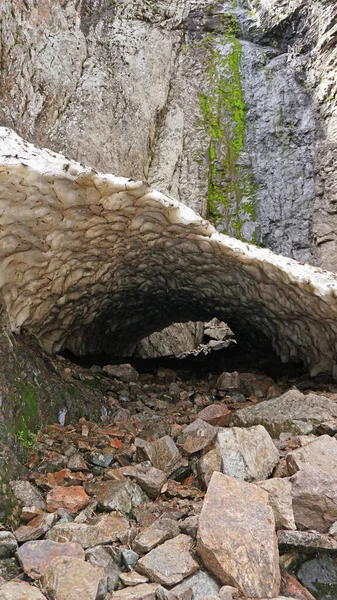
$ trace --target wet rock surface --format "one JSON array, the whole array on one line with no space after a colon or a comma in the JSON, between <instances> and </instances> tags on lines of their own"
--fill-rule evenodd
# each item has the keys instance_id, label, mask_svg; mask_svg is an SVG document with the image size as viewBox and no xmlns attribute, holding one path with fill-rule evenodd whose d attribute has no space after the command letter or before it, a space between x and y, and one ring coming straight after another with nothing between
<instances>
[{"instance_id":1,"label":"wet rock surface","mask_svg":"<svg viewBox=\"0 0 337 600\"><path fill-rule=\"evenodd\" d=\"M243 405L218 386L219 372L210 372L156 369L138 373L137 381L121 382L115 391L109 390L110 412L95 422L82 418L74 424L50 424L37 435L28 459L26 477L12 481L12 487L20 499L21 521L13 533L7 530L0 531L0 598L9 599L70 598L145 600L242 600L286 597L304 600L315 596L313 584L307 585L306 565L318 551L324 564L333 564L337 550L337 519L335 438L316 428L308 436L291 433L286 420L277 436L271 436L263 424L229 425ZM314 389L316 401L331 407L335 402L337 387L329 381L325 383L289 375L263 381L262 375L226 371L220 386L238 385L247 407L258 408L274 402L274 398L268 399L271 388L283 391L295 385L306 390ZM91 371L63 360L59 366L69 369L68 377L86 377ZM200 416L213 417L226 417L223 425L209 423ZM305 401L311 395L291 389ZM226 474L224 464L231 465L231 475ZM111 387L116 380L113 374L107 382ZM172 387L172 380L179 387L179 394ZM107 373L95 375L107 381ZM123 400L118 394L123 385ZM276 413L277 428L281 423Z\"/></svg>"}]
</instances>

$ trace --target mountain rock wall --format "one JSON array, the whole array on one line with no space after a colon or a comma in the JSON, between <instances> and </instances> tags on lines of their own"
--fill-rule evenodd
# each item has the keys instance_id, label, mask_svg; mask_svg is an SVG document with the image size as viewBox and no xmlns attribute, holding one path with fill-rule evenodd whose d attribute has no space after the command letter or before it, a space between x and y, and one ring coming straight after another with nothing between
<instances>
[{"instance_id":1,"label":"mountain rock wall","mask_svg":"<svg viewBox=\"0 0 337 600\"><path fill-rule=\"evenodd\" d=\"M337 270L335 207L336 189L336 7L333 0L241 0L226 2L207 0L163 0L155 3L148 0L58 0L5 0L1 3L0 78L0 124L12 128L29 141L52 149L100 170L147 181L162 192L178 199L212 221L219 231L260 245L301 261L316 264L332 270Z\"/></svg>"}]
</instances>

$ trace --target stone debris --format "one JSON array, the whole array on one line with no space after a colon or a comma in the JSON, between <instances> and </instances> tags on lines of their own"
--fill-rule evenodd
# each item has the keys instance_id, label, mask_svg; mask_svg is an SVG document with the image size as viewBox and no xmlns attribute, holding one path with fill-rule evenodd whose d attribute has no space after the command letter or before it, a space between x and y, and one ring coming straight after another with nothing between
<instances>
[{"instance_id":1,"label":"stone debris","mask_svg":"<svg viewBox=\"0 0 337 600\"><path fill-rule=\"evenodd\" d=\"M316 531L278 531L278 539L279 547L283 549L296 548L303 550L308 550L312 549L324 551L328 551L337 552L337 541L331 536L320 533Z\"/></svg>"},{"instance_id":2,"label":"stone debris","mask_svg":"<svg viewBox=\"0 0 337 600\"><path fill-rule=\"evenodd\" d=\"M178 583L185 578L197 571L199 567L198 563L192 558L190 551L192 543L192 539L183 533L174 538L165 542L160 546L151 551L138 561L137 566L137 570L148 577L152 580L165 585L171 586Z\"/></svg>"},{"instance_id":3,"label":"stone debris","mask_svg":"<svg viewBox=\"0 0 337 600\"><path fill-rule=\"evenodd\" d=\"M273 478L268 480L260 482L257 482L261 488L268 492L270 505L273 511L276 525L276 529L294 530L296 527L292 504L292 488L288 479L283 478Z\"/></svg>"},{"instance_id":4,"label":"stone debris","mask_svg":"<svg viewBox=\"0 0 337 600\"><path fill-rule=\"evenodd\" d=\"M293 508L295 521L298 528L308 530L315 530L322 533L327 532L332 524L337 520L337 478L325 472L322 472L312 467L305 467L291 477Z\"/></svg>"},{"instance_id":5,"label":"stone debris","mask_svg":"<svg viewBox=\"0 0 337 600\"><path fill-rule=\"evenodd\" d=\"M336 440L317 430L315 434L295 435L288 430L272 440L265 427L259 424L238 427L228 426L228 413L235 414L241 395L252 409L265 404L256 404L256 398L265 398L271 388L283 385L250 373L231 377L240 386L230 391L217 391L217 373L207 380L199 378L184 380L172 371L163 370L160 377L145 373L129 383L117 377L102 376L109 386L111 413L98 424L82 419L74 425L50 425L36 437L36 448L28 459L27 481L11 482L20 500L20 522L14 531L0 531L0 598L6 582L23 591L23 582L13 580L18 576L30 579L23 592L61 599L92 598L96 600L237 600L277 598L279 594L304 600L312 599L310 592L296 579L296 568L314 552L333 556L337 549L337 479L334 473ZM8 588L5 598L20 600L26 596ZM278 563L278 547L282 555L282 588ZM123 409L120 389L124 397L128 396L128 409ZM180 389L171 394L172 382ZM41 592L33 585L38 579Z\"/></svg>"},{"instance_id":6,"label":"stone debris","mask_svg":"<svg viewBox=\"0 0 337 600\"><path fill-rule=\"evenodd\" d=\"M256 486L225 475L221 473L214 473L210 482L199 519L197 538L197 552L205 567L224 584L234 584L240 592L249 597L260 598L277 596L280 590L280 574L278 560L279 559L273 514L268 502L268 494Z\"/></svg>"},{"instance_id":7,"label":"stone debris","mask_svg":"<svg viewBox=\"0 0 337 600\"><path fill-rule=\"evenodd\" d=\"M288 453L286 457L288 470L291 475L295 474L299 470L307 466L312 467L337 477L337 440L327 435L323 435L318 438L310 442L303 447Z\"/></svg>"},{"instance_id":8,"label":"stone debris","mask_svg":"<svg viewBox=\"0 0 337 600\"><path fill-rule=\"evenodd\" d=\"M1 600L47 600L47 597L37 588L33 586L26 582L18 582L13 581L0 585L0 596Z\"/></svg>"},{"instance_id":9,"label":"stone debris","mask_svg":"<svg viewBox=\"0 0 337 600\"><path fill-rule=\"evenodd\" d=\"M41 580L43 588L47 594L50 594L58 600L84 600L97 600L100 583L104 575L103 569L93 566L87 562L78 558L66 557L56 557L47 567L44 575Z\"/></svg>"},{"instance_id":10,"label":"stone debris","mask_svg":"<svg viewBox=\"0 0 337 600\"><path fill-rule=\"evenodd\" d=\"M111 377L114 377L121 380L126 383L137 382L139 375L135 368L131 365L127 363L123 364L117 365L107 365L103 367L102 371Z\"/></svg>"},{"instance_id":11,"label":"stone debris","mask_svg":"<svg viewBox=\"0 0 337 600\"><path fill-rule=\"evenodd\" d=\"M84 549L95 546L99 544L103 544L118 540L121 535L128 533L129 529L129 524L127 520L117 513L110 513L112 514L96 517L87 523L77 523L73 522L56 524L47 534L47 539L63 543L66 542L80 542Z\"/></svg>"},{"instance_id":12,"label":"stone debris","mask_svg":"<svg viewBox=\"0 0 337 600\"><path fill-rule=\"evenodd\" d=\"M266 479L272 472L279 460L279 453L266 429L263 426L259 425L248 428L237 428L235 427L221 430L217 435L216 442L216 448L221 458L221 469L224 474L238 478L247 481L252 481L262 479Z\"/></svg>"}]
</instances>

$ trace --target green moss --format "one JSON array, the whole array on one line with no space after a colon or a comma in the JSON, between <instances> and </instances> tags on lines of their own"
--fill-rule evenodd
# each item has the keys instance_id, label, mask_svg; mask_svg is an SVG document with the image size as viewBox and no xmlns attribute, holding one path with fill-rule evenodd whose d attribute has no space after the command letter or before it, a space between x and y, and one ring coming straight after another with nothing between
<instances>
[{"instance_id":1,"label":"green moss","mask_svg":"<svg viewBox=\"0 0 337 600\"><path fill-rule=\"evenodd\" d=\"M200 94L200 108L202 116L202 126L209 140L209 148L207 160L209 166L208 189L208 218L216 224L225 223L228 233L235 234L239 239L243 239L242 232L242 225L246 222L255 220L255 196L254 183L251 171L238 163L244 147L245 119L245 106L241 80L240 66L242 50L240 41L235 37L237 25L231 16L226 34L220 37L204 40L211 49L211 56L208 67L209 78L207 89Z\"/></svg>"}]
</instances>

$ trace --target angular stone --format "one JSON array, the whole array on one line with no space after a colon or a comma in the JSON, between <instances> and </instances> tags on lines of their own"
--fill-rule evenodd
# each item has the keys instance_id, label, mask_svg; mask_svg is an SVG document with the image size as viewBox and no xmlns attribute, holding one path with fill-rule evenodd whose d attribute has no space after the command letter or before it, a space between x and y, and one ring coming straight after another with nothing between
<instances>
[{"instance_id":1,"label":"angular stone","mask_svg":"<svg viewBox=\"0 0 337 600\"><path fill-rule=\"evenodd\" d=\"M330 600L337 598L337 564L336 559L328 556L319 556L302 563L298 571L298 577L302 584L313 594L315 598L322 598L326 600L330 598Z\"/></svg>"},{"instance_id":2,"label":"angular stone","mask_svg":"<svg viewBox=\"0 0 337 600\"><path fill-rule=\"evenodd\" d=\"M294 576L287 572L283 572L282 577L281 591L289 599L290 595L294 600L317 600Z\"/></svg>"},{"instance_id":3,"label":"angular stone","mask_svg":"<svg viewBox=\"0 0 337 600\"><path fill-rule=\"evenodd\" d=\"M127 573L120 573L120 579L125 586L133 586L148 583L148 578L142 575L135 571L131 571Z\"/></svg>"},{"instance_id":4,"label":"angular stone","mask_svg":"<svg viewBox=\"0 0 337 600\"><path fill-rule=\"evenodd\" d=\"M211 450L206 454L200 458L197 464L197 470L199 479L203 487L207 489L212 476L215 471L221 471L222 465L222 461L221 456L219 451L216 447L215 449Z\"/></svg>"},{"instance_id":5,"label":"angular stone","mask_svg":"<svg viewBox=\"0 0 337 600\"><path fill-rule=\"evenodd\" d=\"M230 424L237 426L247 426L260 424L264 426L273 438L278 438L282 432L289 432L295 434L307 434L315 430L316 426L325 421L330 420L337 416L337 403L326 397L313 394L304 395L299 390L290 390L281 396L272 400L268 400L246 408L240 409L233 414L230 420Z\"/></svg>"},{"instance_id":6,"label":"angular stone","mask_svg":"<svg viewBox=\"0 0 337 600\"><path fill-rule=\"evenodd\" d=\"M7 558L11 556L17 551L18 545L17 541L14 535L9 531L0 531L0 559Z\"/></svg>"},{"instance_id":7,"label":"angular stone","mask_svg":"<svg viewBox=\"0 0 337 600\"><path fill-rule=\"evenodd\" d=\"M217 429L199 418L183 429L182 433L176 442L183 447L184 451L188 454L193 454L202 450L210 445L217 433Z\"/></svg>"},{"instance_id":8,"label":"angular stone","mask_svg":"<svg viewBox=\"0 0 337 600\"><path fill-rule=\"evenodd\" d=\"M179 524L182 532L185 533L194 539L196 537L198 525L199 516L195 515L188 517L185 520Z\"/></svg>"},{"instance_id":9,"label":"angular stone","mask_svg":"<svg viewBox=\"0 0 337 600\"><path fill-rule=\"evenodd\" d=\"M194 600L204 600L217 595L220 589L220 586L212 576L203 570L198 570L197 572L185 579L179 584L170 590L174 597L185 599L184 593L190 589L192 592L191 598Z\"/></svg>"},{"instance_id":10,"label":"angular stone","mask_svg":"<svg viewBox=\"0 0 337 600\"><path fill-rule=\"evenodd\" d=\"M274 517L271 508L268 504L268 494L258 487L219 473L214 473L208 488L199 520L197 539L197 551L205 567L223 583L237 587L243 595L254 598L272 598L278 595L280 587L280 574L278 560L278 551Z\"/></svg>"},{"instance_id":11,"label":"angular stone","mask_svg":"<svg viewBox=\"0 0 337 600\"><path fill-rule=\"evenodd\" d=\"M20 582L10 581L0 586L0 600L47 600L46 596L34 586L33 586L28 583L24 582Z\"/></svg>"},{"instance_id":12,"label":"angular stone","mask_svg":"<svg viewBox=\"0 0 337 600\"><path fill-rule=\"evenodd\" d=\"M216 387L220 390L229 392L234 390L238 390L240 387L240 378L239 373L235 371L236 372L225 372L220 375L217 381Z\"/></svg>"},{"instance_id":13,"label":"angular stone","mask_svg":"<svg viewBox=\"0 0 337 600\"><path fill-rule=\"evenodd\" d=\"M103 468L106 468L110 466L114 459L114 456L110 454L97 452L91 452L85 454L85 458L87 462L93 465L99 466Z\"/></svg>"},{"instance_id":14,"label":"angular stone","mask_svg":"<svg viewBox=\"0 0 337 600\"><path fill-rule=\"evenodd\" d=\"M306 467L292 476L290 480L292 487L293 508L295 520L297 527L301 529L315 530L323 533L327 532L329 528L337 519L337 478L325 472L321 472L313 467Z\"/></svg>"},{"instance_id":15,"label":"angular stone","mask_svg":"<svg viewBox=\"0 0 337 600\"><path fill-rule=\"evenodd\" d=\"M250 481L265 479L269 476L279 461L279 454L269 434L263 426L259 425L248 428L237 428L235 427L222 430L217 434L215 446L221 456L223 473L241 480Z\"/></svg>"},{"instance_id":16,"label":"angular stone","mask_svg":"<svg viewBox=\"0 0 337 600\"><path fill-rule=\"evenodd\" d=\"M84 508L89 503L90 499L86 493L82 486L71 486L67 487L59 486L51 489L46 498L47 506L47 510L50 512L54 512L60 508L64 508L73 512L77 512Z\"/></svg>"},{"instance_id":17,"label":"angular stone","mask_svg":"<svg viewBox=\"0 0 337 600\"><path fill-rule=\"evenodd\" d=\"M128 383L132 382L136 382L139 378L139 373L128 363L117 365L106 365L102 368L102 372L105 373L111 377L114 377Z\"/></svg>"},{"instance_id":18,"label":"angular stone","mask_svg":"<svg viewBox=\"0 0 337 600\"><path fill-rule=\"evenodd\" d=\"M110 543L118 540L120 535L129 530L129 525L128 521L116 513L112 513L101 517L97 517L89 523L68 523L56 524L47 534L47 539L59 542L80 542L83 548L87 548L96 546L100 544Z\"/></svg>"},{"instance_id":19,"label":"angular stone","mask_svg":"<svg viewBox=\"0 0 337 600\"><path fill-rule=\"evenodd\" d=\"M27 523L32 520L43 512L41 507L35 507L33 506L29 507L23 506L25 507L22 507L21 515L20 516L22 522L23 520L26 524Z\"/></svg>"},{"instance_id":20,"label":"angular stone","mask_svg":"<svg viewBox=\"0 0 337 600\"><path fill-rule=\"evenodd\" d=\"M164 484L167 480L167 476L165 472L158 469L149 464L148 466L144 466L140 465L125 468L124 473L124 477L132 477L136 482L142 489L150 498L155 498L159 495Z\"/></svg>"},{"instance_id":21,"label":"angular stone","mask_svg":"<svg viewBox=\"0 0 337 600\"><path fill-rule=\"evenodd\" d=\"M165 472L169 477L177 468L181 466L182 462L180 453L172 438L168 436L165 436L151 443L145 443L144 451L153 466L160 470Z\"/></svg>"},{"instance_id":22,"label":"angular stone","mask_svg":"<svg viewBox=\"0 0 337 600\"><path fill-rule=\"evenodd\" d=\"M28 481L22 480L11 481L11 486L13 490L15 497L25 506L35 506L40 508L45 509L46 505L45 501L41 493L31 484Z\"/></svg>"},{"instance_id":23,"label":"angular stone","mask_svg":"<svg viewBox=\"0 0 337 600\"><path fill-rule=\"evenodd\" d=\"M219 600L236 600L239 596L238 590L235 588L231 586L222 586L219 592ZM281 600L280 597L279 600ZM273 599L276 600L278 599Z\"/></svg>"},{"instance_id":24,"label":"angular stone","mask_svg":"<svg viewBox=\"0 0 337 600\"><path fill-rule=\"evenodd\" d=\"M96 600L100 583L104 575L103 569L93 566L89 563L77 558L59 557L53 560L47 568L45 574L41 580L44 590L49 593L58 600L85 600Z\"/></svg>"},{"instance_id":25,"label":"angular stone","mask_svg":"<svg viewBox=\"0 0 337 600\"><path fill-rule=\"evenodd\" d=\"M273 379L265 375L261 375L253 373L240 373L240 377L241 389L246 395L255 397L259 399L267 396L269 388L274 385Z\"/></svg>"},{"instance_id":26,"label":"angular stone","mask_svg":"<svg viewBox=\"0 0 337 600\"><path fill-rule=\"evenodd\" d=\"M121 568L118 563L113 549L109 546L96 546L89 549L85 552L85 557L88 562L95 567L99 567L103 568L106 579L106 587L108 593L112 593L117 587L121 573Z\"/></svg>"},{"instance_id":27,"label":"angular stone","mask_svg":"<svg viewBox=\"0 0 337 600\"><path fill-rule=\"evenodd\" d=\"M59 543L47 540L41 540L37 541L30 541L23 544L18 551L18 555L21 566L26 574L33 579L37 579L44 575L48 566L49 566L53 559L60 556L78 558L84 560L85 557L83 548L79 542L65 543Z\"/></svg>"},{"instance_id":28,"label":"angular stone","mask_svg":"<svg viewBox=\"0 0 337 600\"><path fill-rule=\"evenodd\" d=\"M53 525L56 519L56 515L46 513L42 513L30 521L28 525L21 526L14 532L18 542L24 542L38 539L44 535Z\"/></svg>"},{"instance_id":29,"label":"angular stone","mask_svg":"<svg viewBox=\"0 0 337 600\"><path fill-rule=\"evenodd\" d=\"M87 484L85 489L90 495L94 496L97 501L100 508L104 510L115 511L119 511L125 514L130 514L134 508L144 503L148 502L148 497L136 483L127 479L123 481L100 481Z\"/></svg>"},{"instance_id":30,"label":"angular stone","mask_svg":"<svg viewBox=\"0 0 337 600\"><path fill-rule=\"evenodd\" d=\"M72 471L76 472L77 471L88 471L88 467L83 457L78 453L76 453L69 458L68 463L68 468Z\"/></svg>"},{"instance_id":31,"label":"angular stone","mask_svg":"<svg viewBox=\"0 0 337 600\"><path fill-rule=\"evenodd\" d=\"M296 548L301 550L312 549L337 552L337 542L333 537L314 531L278 531L278 539L279 547L283 549Z\"/></svg>"},{"instance_id":32,"label":"angular stone","mask_svg":"<svg viewBox=\"0 0 337 600\"><path fill-rule=\"evenodd\" d=\"M150 580L166 585L171 586L179 582L193 573L200 567L190 554L192 539L184 534L180 534L174 538L165 542L154 549L138 561L137 568L139 572L148 576Z\"/></svg>"},{"instance_id":33,"label":"angular stone","mask_svg":"<svg viewBox=\"0 0 337 600\"><path fill-rule=\"evenodd\" d=\"M133 550L129 548L122 551L122 560L124 564L127 568L134 568L137 563L139 559L139 555Z\"/></svg>"},{"instance_id":34,"label":"angular stone","mask_svg":"<svg viewBox=\"0 0 337 600\"><path fill-rule=\"evenodd\" d=\"M133 587L129 587L125 589L114 592L111 600L156 600L157 598L156 592L162 587L159 584L153 583L150 584L146 583Z\"/></svg>"},{"instance_id":35,"label":"angular stone","mask_svg":"<svg viewBox=\"0 0 337 600\"><path fill-rule=\"evenodd\" d=\"M133 543L133 548L140 554L144 554L170 538L175 537L180 534L180 529L178 525L174 520L166 518L160 518L148 527L141 531L141 532L135 539Z\"/></svg>"},{"instance_id":36,"label":"angular stone","mask_svg":"<svg viewBox=\"0 0 337 600\"><path fill-rule=\"evenodd\" d=\"M292 504L291 482L287 479L281 478L274 478L257 483L263 489L269 493L269 502L274 514L276 526L276 529L287 529L292 530L296 529Z\"/></svg>"},{"instance_id":37,"label":"angular stone","mask_svg":"<svg viewBox=\"0 0 337 600\"><path fill-rule=\"evenodd\" d=\"M337 477L337 440L327 435L322 435L315 440L298 449L288 453L286 457L288 470L291 475L303 468L310 466L330 474Z\"/></svg>"},{"instance_id":38,"label":"angular stone","mask_svg":"<svg viewBox=\"0 0 337 600\"><path fill-rule=\"evenodd\" d=\"M222 427L228 424L231 415L231 411L226 407L220 404L212 404L202 409L198 414L198 419L201 419L211 425L214 426Z\"/></svg>"}]
</instances>

